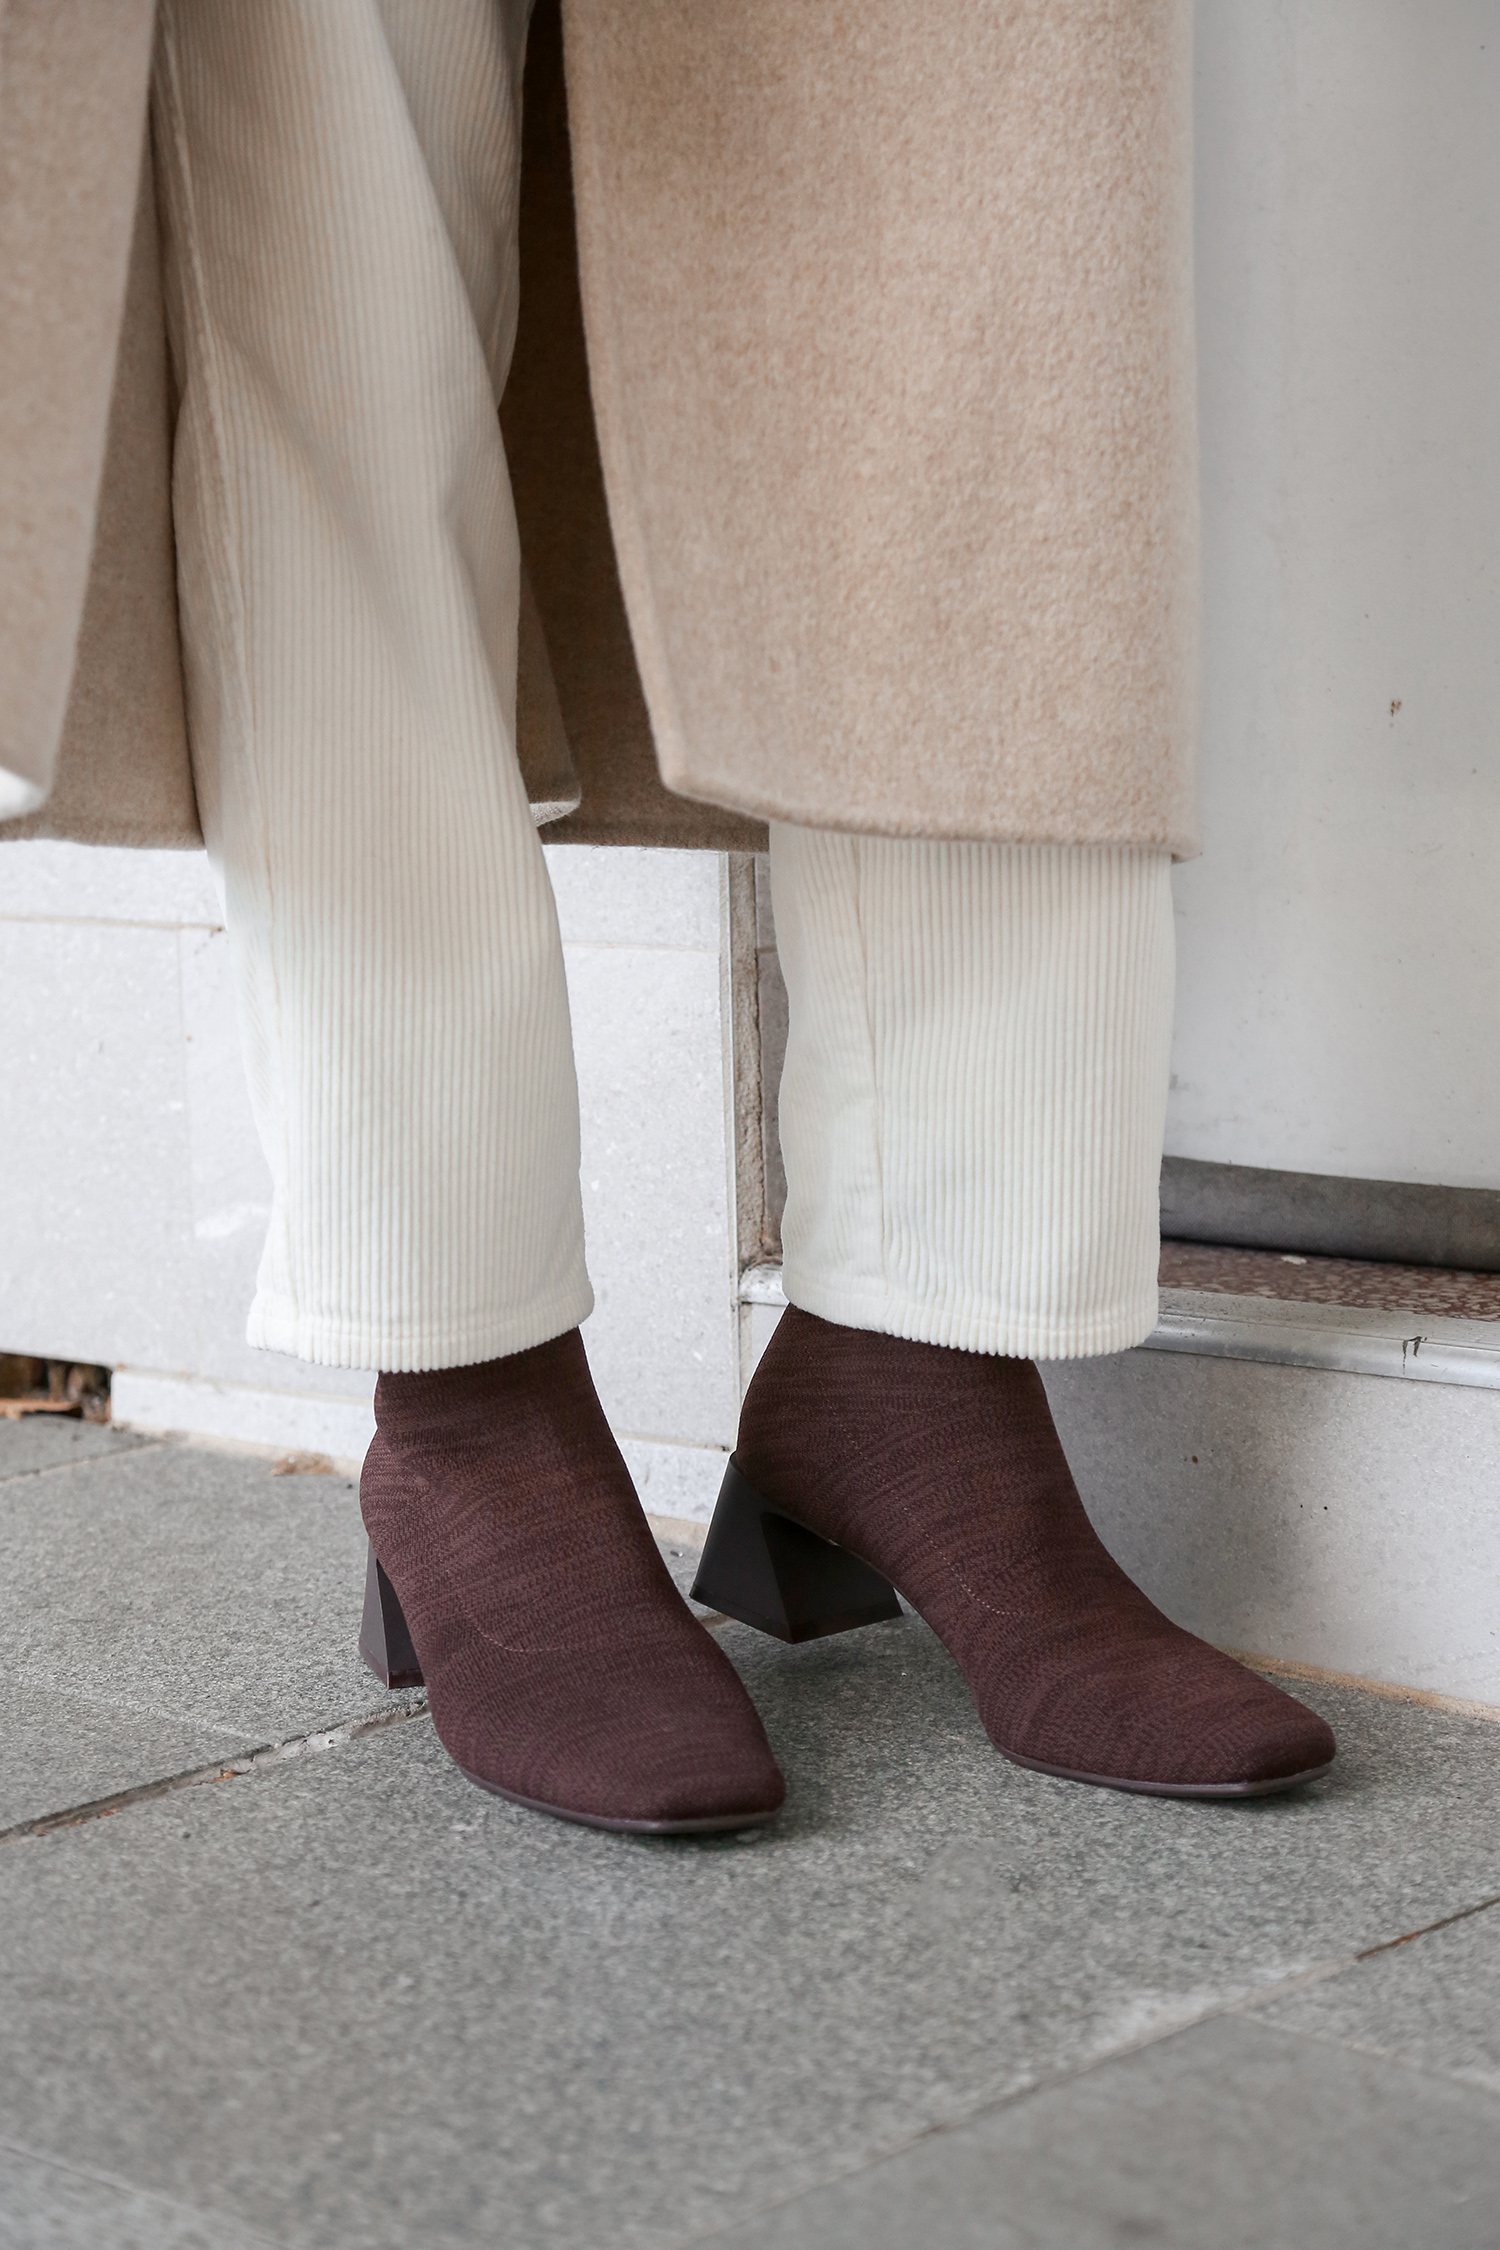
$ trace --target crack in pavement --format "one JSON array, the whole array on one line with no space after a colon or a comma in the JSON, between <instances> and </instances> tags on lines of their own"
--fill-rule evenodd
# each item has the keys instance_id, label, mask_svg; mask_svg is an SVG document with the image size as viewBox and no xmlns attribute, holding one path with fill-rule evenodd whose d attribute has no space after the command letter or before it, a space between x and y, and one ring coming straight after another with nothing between
<instances>
[{"instance_id":1,"label":"crack in pavement","mask_svg":"<svg viewBox=\"0 0 1500 2250\"><path fill-rule=\"evenodd\" d=\"M137 1443L130 1443L98 1453L84 1453L72 1459L43 1463L32 1468L8 1471L0 1476L0 1488L13 1483L92 1469L149 1451L166 1450L170 1441L144 1439Z\"/></svg>"},{"instance_id":2,"label":"crack in pavement","mask_svg":"<svg viewBox=\"0 0 1500 2250\"><path fill-rule=\"evenodd\" d=\"M414 1700L392 1711L363 1715L328 1728L254 1747L235 1756L144 1782L0 1829L0 1845L46 1834L110 1816L123 1809L185 1789L229 1779L304 1756L323 1752L428 1713L428 1697L419 1691ZM711 1631L733 1621L712 1611L699 1619Z\"/></svg>"},{"instance_id":3,"label":"crack in pavement","mask_svg":"<svg viewBox=\"0 0 1500 2250\"><path fill-rule=\"evenodd\" d=\"M393 1710L367 1714L325 1728L256 1747L240 1755L132 1786L105 1796L33 1818L0 1831L0 1845L105 1818L125 1808L187 1789L244 1775L310 1755L315 1755L428 1714L427 1696L421 1695Z\"/></svg>"},{"instance_id":4,"label":"crack in pavement","mask_svg":"<svg viewBox=\"0 0 1500 2250\"><path fill-rule=\"evenodd\" d=\"M1500 1898L1486 1900L1400 1938L1296 1970L1249 1992L1212 2002L1196 2015L1146 2032L1096 2053L1039 2074L1028 2082L998 2093L982 2094L949 2115L893 2137L888 2143L791 2189L750 2204L698 2231L673 2238L665 2250L696 2250L754 2220L768 2217L824 2190L843 2186L933 2140L972 2126L1076 2082L1104 2068L1181 2037L1215 2021L1250 2016L1304 1988L1345 1975L1367 1959L1500 1904ZM1422 2076L1452 2077L1397 2055L1389 2057ZM1331 2038L1325 2043L1358 2052L1350 2041ZM1310 2039L1319 2036L1297 2030L1284 2035Z\"/></svg>"},{"instance_id":5,"label":"crack in pavement","mask_svg":"<svg viewBox=\"0 0 1500 2250\"><path fill-rule=\"evenodd\" d=\"M1354 1957L1358 1961L1368 1960L1492 1909L1500 1905L1500 1894L1495 1894L1465 1908L1389 1940L1363 1950Z\"/></svg>"}]
</instances>

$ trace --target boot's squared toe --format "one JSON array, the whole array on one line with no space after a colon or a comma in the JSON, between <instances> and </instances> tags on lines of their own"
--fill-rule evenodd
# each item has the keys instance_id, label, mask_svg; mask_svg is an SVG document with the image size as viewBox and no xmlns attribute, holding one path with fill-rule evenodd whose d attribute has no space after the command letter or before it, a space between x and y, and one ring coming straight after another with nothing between
<instances>
[{"instance_id":1,"label":"boot's squared toe","mask_svg":"<svg viewBox=\"0 0 1500 2250\"><path fill-rule=\"evenodd\" d=\"M731 1664L704 1629L684 1611L691 1634L576 1654L569 1665L566 1715L559 1719L554 1651L503 1655L507 1724L499 1739L490 1721L495 1653L479 1645L453 1670L434 1704L434 1721L444 1746L467 1777L493 1794L590 1825L648 1833L687 1833L750 1825L772 1818L784 1799L784 1783L757 1719L753 1729L743 1722L747 1696Z\"/></svg>"}]
</instances>

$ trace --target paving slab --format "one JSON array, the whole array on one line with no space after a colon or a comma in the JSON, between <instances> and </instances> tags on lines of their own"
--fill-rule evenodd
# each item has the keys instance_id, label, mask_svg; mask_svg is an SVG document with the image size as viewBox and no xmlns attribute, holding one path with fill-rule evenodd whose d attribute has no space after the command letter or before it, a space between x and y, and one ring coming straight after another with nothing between
<instances>
[{"instance_id":1,"label":"paving slab","mask_svg":"<svg viewBox=\"0 0 1500 2250\"><path fill-rule=\"evenodd\" d=\"M10 1639L5 1679L7 1738L0 1764L0 1828L264 1743L386 1708L389 1695L358 1659L357 1634L365 1567L365 1541L353 1482L336 1476L274 1476L270 1461L171 1443L125 1444L0 1481L0 1580L6 1587Z\"/></svg>"},{"instance_id":2,"label":"paving slab","mask_svg":"<svg viewBox=\"0 0 1500 2250\"><path fill-rule=\"evenodd\" d=\"M112 1704L91 1693L22 1681L0 1683L0 1830L104 1798L146 1782L232 1758L258 1746L244 1730L192 1722L127 1700Z\"/></svg>"},{"instance_id":3,"label":"paving slab","mask_svg":"<svg viewBox=\"0 0 1500 2250\"><path fill-rule=\"evenodd\" d=\"M138 1449L149 1441L103 1424L47 1414L33 1414L16 1418L0 1417L0 1482Z\"/></svg>"},{"instance_id":4,"label":"paving slab","mask_svg":"<svg viewBox=\"0 0 1500 2250\"><path fill-rule=\"evenodd\" d=\"M338 1475L276 1476L270 1459L169 1442L147 1443L102 1426L32 1417L0 1424L0 1560L12 1615L12 1656L0 1689L0 1829L254 1747L390 1707L390 1698L357 1657L366 1550L354 1481ZM660 1542L669 1568L685 1594L697 1566L697 1551L677 1541Z\"/></svg>"},{"instance_id":5,"label":"paving slab","mask_svg":"<svg viewBox=\"0 0 1500 2250\"><path fill-rule=\"evenodd\" d=\"M897 2156L714 2236L720 2250L905 2250L922 2241L950 2250L1113 2250L1134 2242L1188 2250L1494 2250L1500 2206L1500 2104L1490 2097L1366 2056L1337 2052L1232 2017L1196 2027L951 2131L931 2136Z\"/></svg>"},{"instance_id":6,"label":"paving slab","mask_svg":"<svg viewBox=\"0 0 1500 2250\"><path fill-rule=\"evenodd\" d=\"M1447 1928L1432 1931L1352 1967L1341 1975L1267 2007L1262 2020L1326 2041L1332 2041L1472 2082L1500 2096L1500 1906L1494 1906ZM1500 2199L1497 2195L1495 2237L1500 2242Z\"/></svg>"},{"instance_id":7,"label":"paving slab","mask_svg":"<svg viewBox=\"0 0 1500 2250\"><path fill-rule=\"evenodd\" d=\"M0 2144L0 2250L267 2250L276 2250L275 2240L223 2217L206 2215L100 2175L38 2158L25 2151Z\"/></svg>"},{"instance_id":8,"label":"paving slab","mask_svg":"<svg viewBox=\"0 0 1500 2250\"><path fill-rule=\"evenodd\" d=\"M987 1746L955 1669L925 1628L908 1619L792 1650L735 1627L723 1635L760 1705L792 1786L782 1822L738 1840L630 1840L549 1821L483 1797L451 1768L424 1717L294 1764L139 1805L111 1819L1 1846L0 2135L302 2247L665 2245L697 2240L1012 2095L1453 1912L1500 1887L1493 1727L1347 1691L1309 1690L1344 1742L1334 1774L1299 1795L1239 1805L1185 1804L1082 1788L1005 1765Z\"/></svg>"}]
</instances>

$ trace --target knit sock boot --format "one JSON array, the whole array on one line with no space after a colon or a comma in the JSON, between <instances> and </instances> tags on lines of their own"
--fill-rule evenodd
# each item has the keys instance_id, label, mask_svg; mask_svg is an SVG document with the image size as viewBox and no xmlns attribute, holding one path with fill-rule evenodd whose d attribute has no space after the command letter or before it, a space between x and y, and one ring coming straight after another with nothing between
<instances>
[{"instance_id":1,"label":"knit sock boot","mask_svg":"<svg viewBox=\"0 0 1500 2250\"><path fill-rule=\"evenodd\" d=\"M726 1829L769 1819L785 1793L760 1720L729 1659L683 1603L658 1552L592 1384L581 1338L576 1329L548 1344L479 1365L424 1374L380 1374L375 1397L377 1430L361 1472L361 1508L374 1552L400 1602L442 1744L468 1777L490 1791L545 1811L606 1827L655 1831Z\"/></svg>"},{"instance_id":2,"label":"knit sock boot","mask_svg":"<svg viewBox=\"0 0 1500 2250\"><path fill-rule=\"evenodd\" d=\"M736 1615L736 1542L742 1584L769 1560L786 1582L815 1587L820 1567L830 1570L827 1624L818 1625L815 1598L802 1630L840 1629L838 1573L851 1567L775 1522L778 1515L859 1558L901 1591L954 1654L995 1746L1015 1761L1070 1778L1160 1793L1245 1796L1287 1787L1326 1768L1336 1749L1329 1727L1311 1711L1164 1617L1116 1565L1090 1525L1062 1452L1041 1380L1033 1363L917 1343L835 1325L793 1307L782 1318L745 1398L734 1464L752 1491L729 1478L694 1594Z\"/></svg>"}]
</instances>

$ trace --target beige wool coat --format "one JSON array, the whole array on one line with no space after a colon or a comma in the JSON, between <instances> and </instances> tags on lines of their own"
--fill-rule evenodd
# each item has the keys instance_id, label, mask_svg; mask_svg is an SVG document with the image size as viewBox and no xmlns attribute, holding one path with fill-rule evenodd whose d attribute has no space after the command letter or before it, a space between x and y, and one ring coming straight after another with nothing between
<instances>
[{"instance_id":1,"label":"beige wool coat","mask_svg":"<svg viewBox=\"0 0 1500 2250\"><path fill-rule=\"evenodd\" d=\"M893 835L1136 844L1194 852L1197 568L1192 322L1190 0L570 0L541 0L526 72L520 333L502 415L526 563L517 732L533 801L578 805L550 836L753 849L765 818ZM198 842L177 631L169 486L172 418L147 120L153 0L0 0L0 781L30 814L0 831L147 845Z\"/></svg>"}]
</instances>

